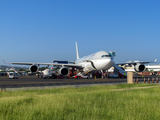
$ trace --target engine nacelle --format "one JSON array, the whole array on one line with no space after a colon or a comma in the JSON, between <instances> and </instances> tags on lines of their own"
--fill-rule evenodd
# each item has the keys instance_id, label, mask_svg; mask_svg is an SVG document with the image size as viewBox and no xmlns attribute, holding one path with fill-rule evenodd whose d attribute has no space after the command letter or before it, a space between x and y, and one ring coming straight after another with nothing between
<instances>
[{"instance_id":1,"label":"engine nacelle","mask_svg":"<svg viewBox=\"0 0 160 120\"><path fill-rule=\"evenodd\" d=\"M37 72L38 70L38 66L34 65L31 65L29 69L31 72Z\"/></svg>"},{"instance_id":2,"label":"engine nacelle","mask_svg":"<svg viewBox=\"0 0 160 120\"><path fill-rule=\"evenodd\" d=\"M146 69L145 65L141 64L137 64L137 66L136 64L134 68L136 72L141 72L145 70Z\"/></svg>"},{"instance_id":3,"label":"engine nacelle","mask_svg":"<svg viewBox=\"0 0 160 120\"><path fill-rule=\"evenodd\" d=\"M64 75L68 75L69 73L69 72L68 68L64 67L63 67L59 69L59 74Z\"/></svg>"}]
</instances>

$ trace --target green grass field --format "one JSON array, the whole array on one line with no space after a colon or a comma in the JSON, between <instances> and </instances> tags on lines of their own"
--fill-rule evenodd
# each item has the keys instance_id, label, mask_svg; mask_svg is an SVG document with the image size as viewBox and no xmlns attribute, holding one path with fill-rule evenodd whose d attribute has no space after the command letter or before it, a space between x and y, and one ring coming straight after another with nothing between
<instances>
[{"instance_id":1,"label":"green grass field","mask_svg":"<svg viewBox=\"0 0 160 120\"><path fill-rule=\"evenodd\" d=\"M72 87L62 88L31 90L11 91L4 91L0 92L0 120L152 120L156 120L160 119L160 84L131 84L133 85L125 84L120 85L106 86L98 86L75 88ZM131 89L135 87L137 89Z\"/></svg>"}]
</instances>

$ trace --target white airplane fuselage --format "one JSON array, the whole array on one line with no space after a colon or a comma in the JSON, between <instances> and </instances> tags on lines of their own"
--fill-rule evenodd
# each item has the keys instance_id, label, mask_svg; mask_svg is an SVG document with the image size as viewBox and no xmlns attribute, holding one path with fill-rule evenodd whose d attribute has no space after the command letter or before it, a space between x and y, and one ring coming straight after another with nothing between
<instances>
[{"instance_id":1,"label":"white airplane fuselage","mask_svg":"<svg viewBox=\"0 0 160 120\"><path fill-rule=\"evenodd\" d=\"M109 52L103 51L99 51L99 52L86 56L82 58L77 59L75 62L75 64L83 65L81 66L84 67L83 71L87 71L98 70L106 70L110 68L111 66L112 68L113 62L114 64L113 57Z\"/></svg>"}]
</instances>

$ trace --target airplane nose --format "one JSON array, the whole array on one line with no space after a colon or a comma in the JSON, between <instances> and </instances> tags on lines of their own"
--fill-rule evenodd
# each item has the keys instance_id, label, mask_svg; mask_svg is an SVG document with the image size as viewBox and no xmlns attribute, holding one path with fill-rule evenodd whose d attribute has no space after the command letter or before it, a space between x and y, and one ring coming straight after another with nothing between
<instances>
[{"instance_id":1,"label":"airplane nose","mask_svg":"<svg viewBox=\"0 0 160 120\"><path fill-rule=\"evenodd\" d=\"M113 62L114 64L113 59L109 58L111 59L104 59L97 61L99 62L95 62L95 64L94 64L98 71L99 70L106 70L113 66Z\"/></svg>"}]
</instances>

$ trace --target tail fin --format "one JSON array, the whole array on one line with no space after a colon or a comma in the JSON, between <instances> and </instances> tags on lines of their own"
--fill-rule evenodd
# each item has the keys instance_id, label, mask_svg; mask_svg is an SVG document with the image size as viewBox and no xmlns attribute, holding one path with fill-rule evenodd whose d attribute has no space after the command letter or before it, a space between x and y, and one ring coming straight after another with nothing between
<instances>
[{"instance_id":1,"label":"tail fin","mask_svg":"<svg viewBox=\"0 0 160 120\"><path fill-rule=\"evenodd\" d=\"M76 41L76 51L77 59L79 59L79 56L77 43Z\"/></svg>"}]
</instances>

